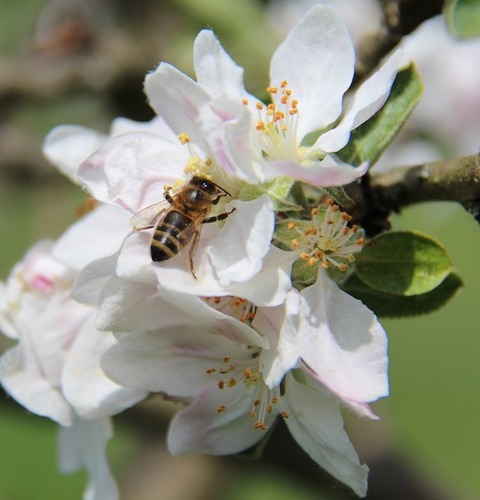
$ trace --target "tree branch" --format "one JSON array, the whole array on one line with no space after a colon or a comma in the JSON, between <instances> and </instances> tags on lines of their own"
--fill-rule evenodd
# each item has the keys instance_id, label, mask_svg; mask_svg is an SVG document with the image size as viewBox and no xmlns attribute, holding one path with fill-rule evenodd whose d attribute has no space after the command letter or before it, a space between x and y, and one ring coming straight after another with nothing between
<instances>
[{"instance_id":1,"label":"tree branch","mask_svg":"<svg viewBox=\"0 0 480 500\"><path fill-rule=\"evenodd\" d=\"M453 201L461 204L480 223L480 153L464 157L434 162L411 167L404 167L394 168L379 174L366 176L361 185L351 185L346 187L346 192L356 203L353 216L365 229L368 235L372 236L390 228L389 217L392 212L400 212L403 207L426 201Z\"/></svg>"}]
</instances>

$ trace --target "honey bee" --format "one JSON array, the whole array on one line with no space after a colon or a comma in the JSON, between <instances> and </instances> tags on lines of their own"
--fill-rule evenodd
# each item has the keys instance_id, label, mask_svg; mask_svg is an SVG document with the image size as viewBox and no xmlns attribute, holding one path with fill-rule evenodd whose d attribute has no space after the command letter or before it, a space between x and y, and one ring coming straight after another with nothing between
<instances>
[{"instance_id":1,"label":"honey bee","mask_svg":"<svg viewBox=\"0 0 480 500\"><path fill-rule=\"evenodd\" d=\"M176 193L172 195L171 188L165 188L164 195L166 199L145 208L132 217L131 224L137 231L154 228L150 246L151 257L153 261L158 262L167 260L175 256L190 243L189 254L190 269L193 277L197 279L194 270L193 259L199 240L202 224L225 220L235 209L215 216L207 217L213 206L217 204L222 197L231 196L227 191L208 179L195 175Z\"/></svg>"}]
</instances>

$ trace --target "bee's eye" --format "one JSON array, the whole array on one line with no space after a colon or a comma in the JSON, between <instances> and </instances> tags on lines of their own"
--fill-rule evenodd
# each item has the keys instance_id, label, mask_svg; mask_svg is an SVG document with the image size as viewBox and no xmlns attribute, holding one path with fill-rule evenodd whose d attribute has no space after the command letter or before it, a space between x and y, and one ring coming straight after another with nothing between
<instances>
[{"instance_id":1,"label":"bee's eye","mask_svg":"<svg viewBox=\"0 0 480 500\"><path fill-rule=\"evenodd\" d=\"M203 190L210 194L214 194L215 193L217 189L215 185L210 182L206 181L203 181L200 186L202 190Z\"/></svg>"}]
</instances>

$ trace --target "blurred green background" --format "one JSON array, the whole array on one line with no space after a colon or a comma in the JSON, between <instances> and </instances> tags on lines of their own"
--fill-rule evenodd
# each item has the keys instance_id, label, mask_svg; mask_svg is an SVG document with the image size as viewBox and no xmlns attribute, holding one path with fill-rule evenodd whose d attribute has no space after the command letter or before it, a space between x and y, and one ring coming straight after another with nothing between
<instances>
[{"instance_id":1,"label":"blurred green background","mask_svg":"<svg viewBox=\"0 0 480 500\"><path fill-rule=\"evenodd\" d=\"M85 201L86 195L50 167L42 157L41 146L45 134L55 125L65 123L83 124L107 132L111 119L120 115L143 121L151 116L142 92L143 75L165 59L191 74L192 42L199 29L212 26L226 48L246 70L246 86L253 92L261 92L267 82L269 56L284 34L268 19L276 2L249 0L229 0L111 1L24 0L17 2L0 0L0 278L5 280L12 266L36 240L57 237L77 216L77 210ZM347 415L347 425L362 457L372 468L371 481L375 486L376 498L382 498L381 486L391 493L383 498L404 498L398 477L418 483L418 498L473 500L480 497L480 433L478 423L480 411L480 342L477 325L479 313L480 273L477 261L480 238L479 225L459 207L445 203L432 203L410 208L394 218L394 228L423 230L444 242L466 286L445 308L427 317L383 321L390 339L390 397L373 406L382 419L378 422L364 422ZM330 489L332 482L322 477L317 486L306 466L304 475L283 470L277 459L251 463L211 458L170 459L163 450L164 424L162 416L155 430L156 406L148 406L115 419L117 432L108 450L125 500L223 498L235 500L349 498L343 489ZM6 397L1 398L0 420L0 500L59 500L80 498L85 482L85 473L62 477L56 472L55 424L30 414ZM4 339L0 340L0 352L10 344ZM286 443L282 453L291 454L290 442ZM145 418L149 421L148 433L142 423Z\"/></svg>"}]
</instances>

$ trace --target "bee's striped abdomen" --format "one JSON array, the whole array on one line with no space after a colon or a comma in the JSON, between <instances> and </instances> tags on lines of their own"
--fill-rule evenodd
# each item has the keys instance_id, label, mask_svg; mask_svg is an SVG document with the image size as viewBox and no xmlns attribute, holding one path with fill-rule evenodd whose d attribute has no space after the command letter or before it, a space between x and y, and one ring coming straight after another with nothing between
<instances>
[{"instance_id":1,"label":"bee's striped abdomen","mask_svg":"<svg viewBox=\"0 0 480 500\"><path fill-rule=\"evenodd\" d=\"M167 213L163 221L158 225L153 234L151 242L151 256L153 261L162 261L167 260L178 254L181 249L190 241L193 233L188 230L188 226L192 224L192 219L177 210L173 210Z\"/></svg>"}]
</instances>

